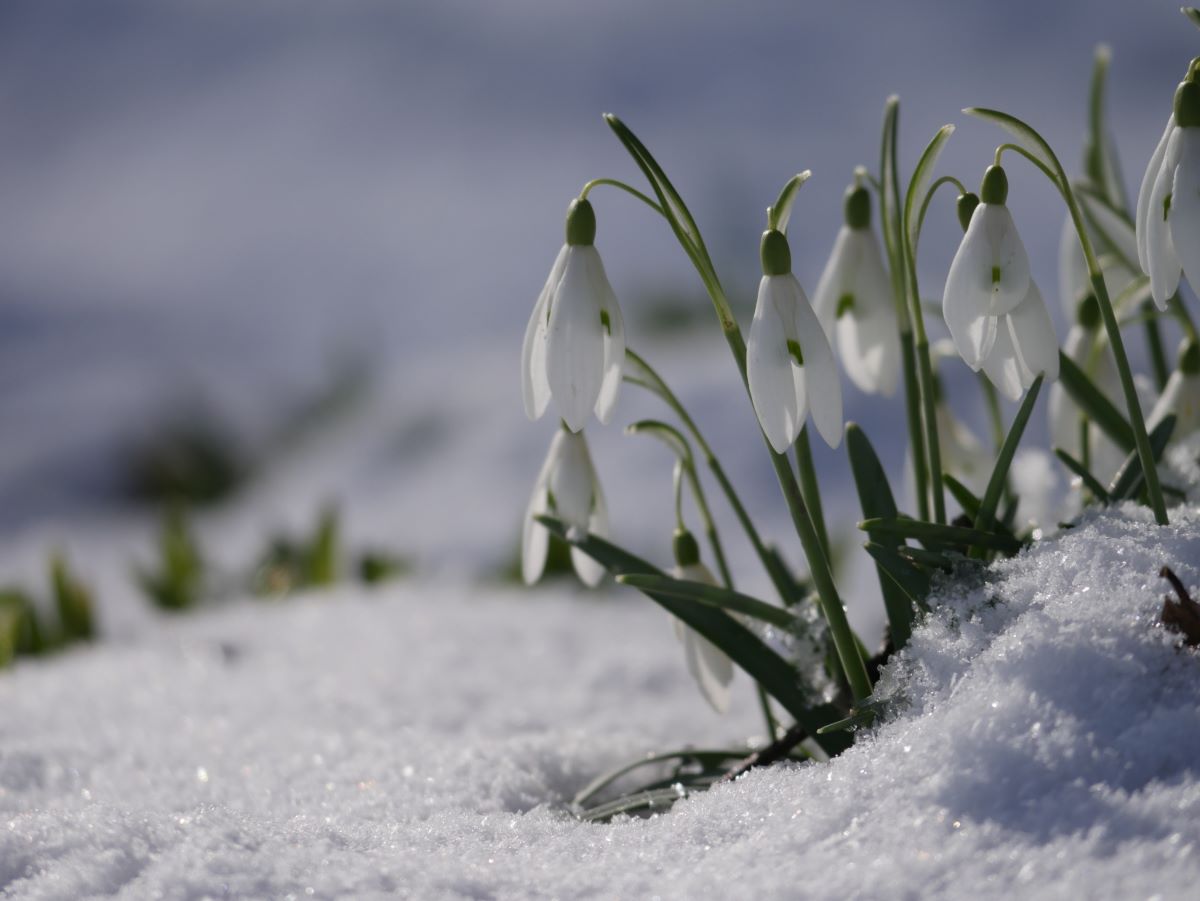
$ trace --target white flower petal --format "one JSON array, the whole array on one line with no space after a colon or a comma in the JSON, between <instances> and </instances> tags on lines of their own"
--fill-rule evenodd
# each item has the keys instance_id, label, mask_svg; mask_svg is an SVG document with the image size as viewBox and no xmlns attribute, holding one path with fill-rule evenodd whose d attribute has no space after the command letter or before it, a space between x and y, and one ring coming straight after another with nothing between
<instances>
[{"instance_id":1,"label":"white flower petal","mask_svg":"<svg viewBox=\"0 0 1200 901\"><path fill-rule=\"evenodd\" d=\"M982 222L981 211L986 205L980 204L973 215L968 229L952 261L946 282L943 303L943 316L959 354L971 369L978 371L991 351L996 334L995 316L992 312L991 254L983 228L975 223Z\"/></svg>"},{"instance_id":2,"label":"white flower petal","mask_svg":"<svg viewBox=\"0 0 1200 901\"><path fill-rule=\"evenodd\" d=\"M609 536L609 521L607 508L603 494L593 468L592 473L592 488L593 506L588 520L587 529L590 534L605 538ZM571 552L572 565L578 577L587 587L594 588L602 581L606 573L605 567L578 548L572 547Z\"/></svg>"},{"instance_id":3,"label":"white flower petal","mask_svg":"<svg viewBox=\"0 0 1200 901\"><path fill-rule=\"evenodd\" d=\"M1172 435L1177 439L1188 436L1200 428L1200 376L1193 374L1186 374L1177 369L1170 376L1161 395L1146 419L1147 430L1153 430L1169 415L1173 414L1178 418Z\"/></svg>"},{"instance_id":4,"label":"white flower petal","mask_svg":"<svg viewBox=\"0 0 1200 901\"><path fill-rule=\"evenodd\" d=\"M1059 298L1068 322L1074 322L1079 299L1088 288L1088 276L1081 246L1070 215L1066 215L1060 235L1058 257Z\"/></svg>"},{"instance_id":5,"label":"white flower petal","mask_svg":"<svg viewBox=\"0 0 1200 901\"><path fill-rule=\"evenodd\" d=\"M828 339L799 282L792 276L787 276L786 290L792 297L792 336L799 343L803 360L803 367L792 365L799 421L803 423L805 406L811 412L816 429L830 447L835 448L840 444L844 424L839 372Z\"/></svg>"},{"instance_id":6,"label":"white flower petal","mask_svg":"<svg viewBox=\"0 0 1200 901\"><path fill-rule=\"evenodd\" d=\"M1028 389L1039 374L1043 374L1047 383L1056 380L1059 373L1059 350L1054 324L1036 285L1031 279L1028 296L1009 316L1009 329L1021 371L1022 389Z\"/></svg>"},{"instance_id":7,"label":"white flower petal","mask_svg":"<svg viewBox=\"0 0 1200 901\"><path fill-rule=\"evenodd\" d=\"M1123 216L1118 214L1107 204L1098 200L1086 192L1080 192L1079 196L1088 216L1097 226L1089 231L1090 236L1098 230L1110 240L1117 256L1133 265L1138 261L1137 239L1135 231Z\"/></svg>"},{"instance_id":8,"label":"white flower petal","mask_svg":"<svg viewBox=\"0 0 1200 901\"><path fill-rule=\"evenodd\" d=\"M593 508L595 477L586 443L582 433L569 432L561 429L556 432L551 452L554 458L548 476L548 486L553 498L553 508L556 514L568 526L583 529L588 528Z\"/></svg>"},{"instance_id":9,"label":"white flower petal","mask_svg":"<svg viewBox=\"0 0 1200 901\"><path fill-rule=\"evenodd\" d=\"M889 306L881 309L872 310L860 315L844 317L837 324L838 349L845 371L857 387L864 392L880 394L889 397L894 394L899 380L901 356L895 309Z\"/></svg>"},{"instance_id":10,"label":"white flower petal","mask_svg":"<svg viewBox=\"0 0 1200 901\"><path fill-rule=\"evenodd\" d=\"M1196 127L1180 128L1179 161L1174 178L1169 223L1173 246L1179 261L1194 291L1200 291L1200 128Z\"/></svg>"},{"instance_id":11,"label":"white flower petal","mask_svg":"<svg viewBox=\"0 0 1200 901\"><path fill-rule=\"evenodd\" d=\"M817 285L813 298L813 307L830 342L834 341L834 329L839 303L843 295L855 293L855 275L861 258L862 242L855 239L856 231L843 224L837 235L834 246Z\"/></svg>"},{"instance_id":12,"label":"white flower petal","mask_svg":"<svg viewBox=\"0 0 1200 901\"><path fill-rule=\"evenodd\" d=\"M548 492L544 483L538 482L525 512L522 535L521 560L522 577L525 584L531 585L538 581L544 571L548 553L550 535L548 529L535 521L534 516L548 513Z\"/></svg>"},{"instance_id":13,"label":"white flower petal","mask_svg":"<svg viewBox=\"0 0 1200 901\"><path fill-rule=\"evenodd\" d=\"M598 399L604 375L604 331L601 321L601 294L604 288L595 281L598 258L594 246L570 246L562 277L552 295L546 343L547 378L557 410L570 429L577 432L583 428Z\"/></svg>"},{"instance_id":14,"label":"white flower petal","mask_svg":"<svg viewBox=\"0 0 1200 901\"><path fill-rule=\"evenodd\" d=\"M604 273L598 253L594 259L599 271L598 281L603 285L602 298L602 309L607 317L604 339L603 381L595 407L596 416L602 424L607 424L615 407L624 369L626 343L623 319L618 302Z\"/></svg>"},{"instance_id":15,"label":"white flower petal","mask_svg":"<svg viewBox=\"0 0 1200 901\"><path fill-rule=\"evenodd\" d=\"M522 351L522 380L523 398L526 414L532 421L540 418L544 413L551 397L549 384L546 373L546 328L551 296L555 287L560 281L568 250L565 243L555 259L546 282L536 302L526 329Z\"/></svg>"},{"instance_id":16,"label":"white flower petal","mask_svg":"<svg viewBox=\"0 0 1200 901\"><path fill-rule=\"evenodd\" d=\"M1165 310L1167 301L1176 291L1181 274L1181 267L1176 254L1164 207L1168 196L1172 191L1175 173L1180 155L1180 145L1183 129L1173 129L1164 157L1162 165L1149 196L1146 231L1146 251L1153 299L1160 310Z\"/></svg>"},{"instance_id":17,"label":"white flower petal","mask_svg":"<svg viewBox=\"0 0 1200 901\"><path fill-rule=\"evenodd\" d=\"M1135 218L1138 259L1143 272L1150 275L1149 255L1147 246L1149 213L1152 192L1162 166L1169 140L1174 130L1175 121L1172 113L1146 169L1139 192Z\"/></svg>"},{"instance_id":18,"label":"white flower petal","mask_svg":"<svg viewBox=\"0 0 1200 901\"><path fill-rule=\"evenodd\" d=\"M976 209L963 241L970 239L972 230L978 228L987 256L987 262L977 275L990 294L990 313L994 316L1006 314L1016 307L1025 297L1030 277L1028 257L1009 210L1006 205L981 203Z\"/></svg>"},{"instance_id":19,"label":"white flower petal","mask_svg":"<svg viewBox=\"0 0 1200 901\"><path fill-rule=\"evenodd\" d=\"M687 667L705 699L717 713L722 714L728 710L730 699L729 686L733 677L733 667L730 658L697 632L689 628L686 632L683 641Z\"/></svg>"},{"instance_id":20,"label":"white flower petal","mask_svg":"<svg viewBox=\"0 0 1200 901\"><path fill-rule=\"evenodd\" d=\"M1001 394L1011 401L1019 400L1023 390L1021 366L1017 355L1011 329L1010 316L998 317L997 333L992 351L983 362L983 370L989 379Z\"/></svg>"},{"instance_id":21,"label":"white flower petal","mask_svg":"<svg viewBox=\"0 0 1200 901\"><path fill-rule=\"evenodd\" d=\"M781 297L785 276L762 276L756 306L747 344L747 373L749 390L758 421L773 449L778 453L785 453L797 436L801 421L792 363L787 346L788 330L783 313L789 300Z\"/></svg>"}]
</instances>

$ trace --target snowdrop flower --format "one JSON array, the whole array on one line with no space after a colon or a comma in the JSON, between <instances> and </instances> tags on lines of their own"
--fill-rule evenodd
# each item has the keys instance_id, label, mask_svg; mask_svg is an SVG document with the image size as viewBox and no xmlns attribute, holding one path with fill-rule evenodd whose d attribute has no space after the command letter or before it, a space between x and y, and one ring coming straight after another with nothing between
<instances>
[{"instance_id":1,"label":"snowdrop flower","mask_svg":"<svg viewBox=\"0 0 1200 901\"><path fill-rule=\"evenodd\" d=\"M992 165L984 175L980 201L971 214L966 232L953 261L946 282L942 313L961 358L975 371L982 369L999 391L1011 400L1017 400L1041 373L1050 381L1058 377L1058 346L1054 326L1036 284L1030 276L1028 258L1006 205L1007 179L1002 168Z\"/></svg>"},{"instance_id":2,"label":"snowdrop flower","mask_svg":"<svg viewBox=\"0 0 1200 901\"><path fill-rule=\"evenodd\" d=\"M1136 230L1138 257L1141 268L1150 277L1152 295L1159 310L1165 310L1167 301L1176 291L1182 272L1186 274L1194 289L1200 287L1200 85L1194 81L1194 68L1176 90L1172 115L1147 167L1139 193L1136 212Z\"/></svg>"},{"instance_id":3,"label":"snowdrop flower","mask_svg":"<svg viewBox=\"0 0 1200 901\"><path fill-rule=\"evenodd\" d=\"M571 529L576 529L604 537L608 535L608 513L584 435L564 427L556 432L537 480L526 511L523 527L521 560L523 580L531 585L540 578L545 568L550 536L547 529L535 521L534 516L550 514L559 518ZM572 546L571 557L575 572L586 586L595 587L603 577L605 569L585 553Z\"/></svg>"},{"instance_id":4,"label":"snowdrop flower","mask_svg":"<svg viewBox=\"0 0 1200 901\"><path fill-rule=\"evenodd\" d=\"M892 396L896 390L900 371L900 349L897 320L890 284L878 243L870 226L870 195L864 187L852 186L847 190L845 200L845 222L837 236L833 250L816 289L813 305L831 344L835 341L844 370L857 387L866 393Z\"/></svg>"},{"instance_id":5,"label":"snowdrop flower","mask_svg":"<svg viewBox=\"0 0 1200 901\"><path fill-rule=\"evenodd\" d=\"M1101 326L1101 315L1095 295L1088 295L1079 305L1076 312L1076 321L1068 333L1063 349L1064 354L1092 379L1097 388L1110 400L1121 399L1122 391L1118 372ZM1084 413L1060 384L1051 385L1047 406L1051 444L1079 460L1083 459L1081 425ZM1094 422L1090 422L1087 430L1088 468L1103 481L1109 480L1124 462L1125 454Z\"/></svg>"},{"instance_id":6,"label":"snowdrop flower","mask_svg":"<svg viewBox=\"0 0 1200 901\"><path fill-rule=\"evenodd\" d=\"M724 714L729 707L730 693L729 686L733 678L733 664L729 657L707 639L678 619L674 618L675 635L684 647L686 665L704 697L717 713ZM716 580L709 569L700 562L698 545L690 532L680 529L675 533L674 548L676 565L671 574L677 579L717 585Z\"/></svg>"},{"instance_id":7,"label":"snowdrop flower","mask_svg":"<svg viewBox=\"0 0 1200 901\"><path fill-rule=\"evenodd\" d=\"M750 395L759 422L774 451L783 455L796 439L811 404L814 424L830 447L839 446L842 430L842 407L840 381L828 339L799 282L791 272L790 248L782 232L771 228L762 235L761 254L763 272L747 346L747 372Z\"/></svg>"},{"instance_id":8,"label":"snowdrop flower","mask_svg":"<svg viewBox=\"0 0 1200 901\"><path fill-rule=\"evenodd\" d=\"M1147 429L1151 430L1161 423L1168 415L1173 414L1178 418L1172 435L1185 438L1200 429L1200 346L1194 341L1189 341L1181 353L1178 366L1168 379L1161 395L1146 420Z\"/></svg>"},{"instance_id":9,"label":"snowdrop flower","mask_svg":"<svg viewBox=\"0 0 1200 901\"><path fill-rule=\"evenodd\" d=\"M601 423L609 422L622 378L625 349L623 318L594 243L596 221L590 201L575 199L569 207L566 222L566 242L561 249L535 305L526 330L522 354L522 382L525 411L531 420L542 417L552 397L559 415L573 433L581 430L593 409Z\"/></svg>"}]
</instances>

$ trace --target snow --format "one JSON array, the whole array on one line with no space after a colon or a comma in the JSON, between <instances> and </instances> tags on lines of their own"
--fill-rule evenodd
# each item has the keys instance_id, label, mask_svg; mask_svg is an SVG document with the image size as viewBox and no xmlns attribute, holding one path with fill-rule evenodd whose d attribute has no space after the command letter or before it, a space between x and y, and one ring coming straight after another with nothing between
<instances>
[{"instance_id":1,"label":"snow","mask_svg":"<svg viewBox=\"0 0 1200 901\"><path fill-rule=\"evenodd\" d=\"M738 746L758 729L745 678L739 679L731 717L711 716L686 675L665 614L632 596L500 590L438 580L364 592L342 590L281 603L241 602L210 613L152 624L134 639L19 667L0 681L0 882L13 897L366 897L393 893L414 897L952 897L969 891L983 897L1187 897L1200 874L1200 660L1155 623L1167 585L1156 574L1168 562L1194 592L1200 584L1200 509L1176 510L1172 525L1159 530L1141 508L1088 513L1073 527L985 573L940 585L935 610L882 680L890 711L885 721L832 763L776 766L681 802L667 815L597 826L578 823L564 809L565 800L598 772L641 753L684 744Z\"/></svg>"}]
</instances>

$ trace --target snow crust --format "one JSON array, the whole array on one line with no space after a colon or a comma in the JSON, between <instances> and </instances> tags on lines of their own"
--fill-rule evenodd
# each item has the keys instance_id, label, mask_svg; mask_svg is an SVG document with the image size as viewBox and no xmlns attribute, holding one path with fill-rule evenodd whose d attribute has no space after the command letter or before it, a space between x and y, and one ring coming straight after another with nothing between
<instances>
[{"instance_id":1,"label":"snow crust","mask_svg":"<svg viewBox=\"0 0 1200 901\"><path fill-rule=\"evenodd\" d=\"M940 585L936 610L880 683L891 709L886 720L835 762L758 770L649 819L584 826L565 813L562 802L598 772L643 752L684 744L734 746L759 728L744 677L730 718L713 717L688 680L663 613L636 598L477 590L432 583L314 596L283 606L247 603L146 629L134 638L15 669L0 687L0 886L11 897L651 897L1190 897L1200 873L1200 660L1155 623L1166 587L1157 570L1169 563L1195 594L1200 586L1200 508L1176 509L1171 527L1158 530L1140 508L1088 514L1076 526L985 572Z\"/></svg>"}]
</instances>

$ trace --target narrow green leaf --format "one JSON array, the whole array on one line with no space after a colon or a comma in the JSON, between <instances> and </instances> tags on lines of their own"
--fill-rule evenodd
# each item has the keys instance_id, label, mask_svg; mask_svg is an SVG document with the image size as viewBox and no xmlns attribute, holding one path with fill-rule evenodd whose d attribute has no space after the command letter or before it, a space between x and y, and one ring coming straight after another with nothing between
<instances>
[{"instance_id":1,"label":"narrow green leaf","mask_svg":"<svg viewBox=\"0 0 1200 901\"><path fill-rule=\"evenodd\" d=\"M1054 453L1070 471L1081 478L1084 484L1095 497L1099 501L1107 505L1113 501L1107 490L1083 464L1066 451L1060 448L1055 448Z\"/></svg>"},{"instance_id":2,"label":"narrow green leaf","mask_svg":"<svg viewBox=\"0 0 1200 901\"><path fill-rule=\"evenodd\" d=\"M861 521L856 525L860 530L917 539L923 543L932 542L967 547L976 547L993 549L1012 554L1021 549L1021 543L1010 536L978 529L932 523L900 518L887 519L875 518Z\"/></svg>"},{"instance_id":3,"label":"narrow green leaf","mask_svg":"<svg viewBox=\"0 0 1200 901\"><path fill-rule=\"evenodd\" d=\"M953 571L955 567L964 563L981 565L982 561L972 559L956 552L943 552L908 546L904 546L898 549L897 553L905 560L917 565L949 572Z\"/></svg>"},{"instance_id":4,"label":"narrow green leaf","mask_svg":"<svg viewBox=\"0 0 1200 901\"><path fill-rule=\"evenodd\" d=\"M974 521L975 529L990 529L994 527L996 511L1007 479L1008 472L1044 380L1044 375L1039 374L1028 390L1026 396L1011 425L996 461L977 515Z\"/></svg>"},{"instance_id":5,"label":"narrow green leaf","mask_svg":"<svg viewBox=\"0 0 1200 901\"><path fill-rule=\"evenodd\" d=\"M696 602L746 615L794 633L800 625L795 616L785 609L723 587L706 583L675 579L669 576L631 573L618 576L616 580L620 583L645 591Z\"/></svg>"},{"instance_id":6,"label":"narrow green leaf","mask_svg":"<svg viewBox=\"0 0 1200 901\"><path fill-rule=\"evenodd\" d=\"M1128 453L1136 448L1132 429L1127 419L1100 391L1086 374L1065 354L1060 351L1060 380L1063 386L1088 417L1100 427L1121 449Z\"/></svg>"},{"instance_id":7,"label":"narrow green leaf","mask_svg":"<svg viewBox=\"0 0 1200 901\"><path fill-rule=\"evenodd\" d=\"M1107 45L1099 45L1095 50L1091 84L1089 94L1089 131L1085 149L1084 165L1087 177L1103 194L1110 205L1127 216L1128 204L1119 162L1106 120L1105 90L1108 70L1111 60L1111 53Z\"/></svg>"},{"instance_id":8,"label":"narrow green leaf","mask_svg":"<svg viewBox=\"0 0 1200 901\"><path fill-rule=\"evenodd\" d=\"M1145 487L1145 475L1136 451L1127 457L1109 487L1108 492L1114 501L1118 501L1136 497ZM1148 435L1154 461L1158 462L1170 439L1177 417L1173 414L1165 417Z\"/></svg>"},{"instance_id":9,"label":"narrow green leaf","mask_svg":"<svg viewBox=\"0 0 1200 901\"><path fill-rule=\"evenodd\" d=\"M874 560L879 570L894 588L898 589L908 603L924 611L929 609L927 601L931 583L928 576L903 557L898 549L892 546L872 542L868 542L864 547Z\"/></svg>"},{"instance_id":10,"label":"narrow green leaf","mask_svg":"<svg viewBox=\"0 0 1200 901\"><path fill-rule=\"evenodd\" d=\"M937 161L947 141L954 131L954 125L947 124L940 128L923 152L913 173L906 196L904 210L904 224L914 260L916 259L920 227L920 214L925 205L917 200L923 198L926 188L930 181Z\"/></svg>"},{"instance_id":11,"label":"narrow green leaf","mask_svg":"<svg viewBox=\"0 0 1200 901\"><path fill-rule=\"evenodd\" d=\"M950 474L943 472L943 482L962 509L964 514L974 521L981 506L981 500L968 488Z\"/></svg>"},{"instance_id":12,"label":"narrow green leaf","mask_svg":"<svg viewBox=\"0 0 1200 901\"><path fill-rule=\"evenodd\" d=\"M579 818L586 822L600 822L608 820L615 816L648 809L665 810L669 808L677 801L687 796L686 791L681 792L674 788L664 788L651 791L641 791L592 808L579 814Z\"/></svg>"},{"instance_id":13,"label":"narrow green leaf","mask_svg":"<svg viewBox=\"0 0 1200 901\"><path fill-rule=\"evenodd\" d=\"M854 422L846 425L846 447L864 518L895 518L898 512L885 472L865 432ZM912 603L924 604L924 594L912 598L904 585L898 585L876 557L876 567L889 624L890 635L897 650L906 645L912 634ZM890 548L903 543L903 539L884 535L871 535L872 542Z\"/></svg>"},{"instance_id":14,"label":"narrow green leaf","mask_svg":"<svg viewBox=\"0 0 1200 901\"><path fill-rule=\"evenodd\" d=\"M784 186L777 200L768 210L768 219L770 227L786 233L790 218L792 206L799 189L812 175L811 170L806 170L793 176Z\"/></svg>"},{"instance_id":15,"label":"narrow green leaf","mask_svg":"<svg viewBox=\"0 0 1200 901\"><path fill-rule=\"evenodd\" d=\"M723 651L786 709L812 735L821 726L843 716L836 708L828 704L812 706L801 688L794 668L749 630L720 609L679 599L656 591L642 591L649 597ZM615 576L634 574L663 575L653 565L596 536L569 531L561 521L552 517L540 516L536 519L552 532L589 555ZM820 742L827 754L835 755L848 746L848 742L830 744L827 739Z\"/></svg>"},{"instance_id":16,"label":"narrow green leaf","mask_svg":"<svg viewBox=\"0 0 1200 901\"><path fill-rule=\"evenodd\" d=\"M1181 12L1198 28L1200 28L1200 12L1197 8L1185 7L1181 7Z\"/></svg>"},{"instance_id":17,"label":"narrow green leaf","mask_svg":"<svg viewBox=\"0 0 1200 901\"><path fill-rule=\"evenodd\" d=\"M695 263L708 271L712 270L711 262L698 227L681 196L671 183L665 172L645 146L619 118L612 114L605 114L603 118L642 170L655 193L673 230Z\"/></svg>"},{"instance_id":18,"label":"narrow green leaf","mask_svg":"<svg viewBox=\"0 0 1200 901\"><path fill-rule=\"evenodd\" d=\"M572 804L577 807L582 807L604 789L622 777L643 767L664 763L671 760L679 760L682 767L692 762L706 768L714 768L727 761L744 759L751 752L747 749L720 749L716 750L682 749L683 750L652 754L603 773L590 782L573 797Z\"/></svg>"},{"instance_id":19,"label":"narrow green leaf","mask_svg":"<svg viewBox=\"0 0 1200 901\"><path fill-rule=\"evenodd\" d=\"M854 731L861 726L869 725L875 719L876 713L873 709L857 710L848 717L823 727L817 733L823 735L844 731Z\"/></svg>"}]
</instances>

